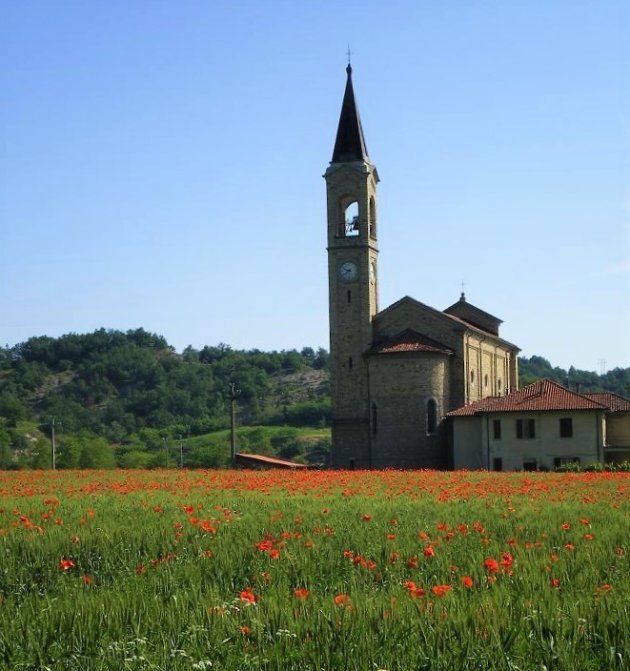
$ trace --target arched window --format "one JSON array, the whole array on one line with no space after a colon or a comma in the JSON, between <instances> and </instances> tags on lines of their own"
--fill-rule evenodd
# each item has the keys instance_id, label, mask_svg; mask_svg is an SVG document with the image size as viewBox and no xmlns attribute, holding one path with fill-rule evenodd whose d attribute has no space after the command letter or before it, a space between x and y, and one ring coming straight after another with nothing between
<instances>
[{"instance_id":1,"label":"arched window","mask_svg":"<svg viewBox=\"0 0 630 671\"><path fill-rule=\"evenodd\" d=\"M484 388L486 392L488 389L489 383L489 379L487 373L484 377Z\"/></svg>"},{"instance_id":2,"label":"arched window","mask_svg":"<svg viewBox=\"0 0 630 671\"><path fill-rule=\"evenodd\" d=\"M427 435L435 434L437 427L437 402L433 399L429 399L426 406L426 431Z\"/></svg>"},{"instance_id":3,"label":"arched window","mask_svg":"<svg viewBox=\"0 0 630 671\"><path fill-rule=\"evenodd\" d=\"M475 372L476 371L472 370L470 372L470 383L471 387L474 386L475 382Z\"/></svg>"},{"instance_id":4,"label":"arched window","mask_svg":"<svg viewBox=\"0 0 630 671\"><path fill-rule=\"evenodd\" d=\"M346 206L344 210L344 236L348 237L359 236L359 210L357 201L353 201Z\"/></svg>"}]
</instances>

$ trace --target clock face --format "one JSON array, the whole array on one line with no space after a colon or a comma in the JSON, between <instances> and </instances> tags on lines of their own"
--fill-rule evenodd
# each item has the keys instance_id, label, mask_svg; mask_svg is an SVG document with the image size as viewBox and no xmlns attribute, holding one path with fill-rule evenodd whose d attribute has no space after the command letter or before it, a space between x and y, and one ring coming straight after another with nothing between
<instances>
[{"instance_id":1,"label":"clock face","mask_svg":"<svg viewBox=\"0 0 630 671\"><path fill-rule=\"evenodd\" d=\"M356 279L358 273L358 269L356 263L349 261L345 261L339 268L339 272L341 280L345 282L350 282Z\"/></svg>"}]
</instances>

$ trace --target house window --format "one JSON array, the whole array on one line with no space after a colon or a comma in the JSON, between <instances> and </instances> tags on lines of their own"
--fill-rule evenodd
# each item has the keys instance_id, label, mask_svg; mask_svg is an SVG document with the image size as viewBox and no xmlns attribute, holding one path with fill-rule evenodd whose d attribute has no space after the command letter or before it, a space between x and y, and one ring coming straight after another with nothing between
<instances>
[{"instance_id":1,"label":"house window","mask_svg":"<svg viewBox=\"0 0 630 671\"><path fill-rule=\"evenodd\" d=\"M560 434L560 438L571 438L573 435L572 418L560 418L559 422Z\"/></svg>"},{"instance_id":2,"label":"house window","mask_svg":"<svg viewBox=\"0 0 630 671\"><path fill-rule=\"evenodd\" d=\"M348 360L348 366L349 370L352 370L353 366L353 361L352 357L349 357Z\"/></svg>"},{"instance_id":3,"label":"house window","mask_svg":"<svg viewBox=\"0 0 630 671\"><path fill-rule=\"evenodd\" d=\"M501 421L499 420L493 420L493 437L496 441L501 439Z\"/></svg>"},{"instance_id":4,"label":"house window","mask_svg":"<svg viewBox=\"0 0 630 671\"><path fill-rule=\"evenodd\" d=\"M426 410L426 431L428 435L434 434L436 432L437 424L437 405L435 399L429 399L427 403Z\"/></svg>"},{"instance_id":5,"label":"house window","mask_svg":"<svg viewBox=\"0 0 630 671\"><path fill-rule=\"evenodd\" d=\"M525 459L523 462L523 470L526 471L536 471L537 469L537 463L536 459Z\"/></svg>"},{"instance_id":6,"label":"house window","mask_svg":"<svg viewBox=\"0 0 630 671\"><path fill-rule=\"evenodd\" d=\"M371 407L372 421L372 434L375 435L377 434L377 408L376 403L373 402Z\"/></svg>"},{"instance_id":7,"label":"house window","mask_svg":"<svg viewBox=\"0 0 630 671\"><path fill-rule=\"evenodd\" d=\"M535 419L517 419L516 422L516 435L518 439L531 439L535 438Z\"/></svg>"},{"instance_id":8,"label":"house window","mask_svg":"<svg viewBox=\"0 0 630 671\"><path fill-rule=\"evenodd\" d=\"M498 457L497 457L493 459L493 470L496 471L502 471L502 458Z\"/></svg>"},{"instance_id":9,"label":"house window","mask_svg":"<svg viewBox=\"0 0 630 671\"><path fill-rule=\"evenodd\" d=\"M476 371L472 370L470 372L470 385L473 386L474 386L475 382L475 372Z\"/></svg>"},{"instance_id":10,"label":"house window","mask_svg":"<svg viewBox=\"0 0 630 671\"><path fill-rule=\"evenodd\" d=\"M502 389L501 378L498 378L497 383L497 395L500 396L502 395Z\"/></svg>"},{"instance_id":11,"label":"house window","mask_svg":"<svg viewBox=\"0 0 630 671\"><path fill-rule=\"evenodd\" d=\"M484 377L484 387L487 392L489 384L489 379L487 373Z\"/></svg>"}]
</instances>

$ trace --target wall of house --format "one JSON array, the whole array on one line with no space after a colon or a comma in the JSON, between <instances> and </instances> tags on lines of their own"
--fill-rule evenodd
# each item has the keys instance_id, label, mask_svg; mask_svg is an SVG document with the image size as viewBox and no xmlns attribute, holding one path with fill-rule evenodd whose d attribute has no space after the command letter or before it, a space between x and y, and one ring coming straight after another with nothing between
<instances>
[{"instance_id":1,"label":"wall of house","mask_svg":"<svg viewBox=\"0 0 630 671\"><path fill-rule=\"evenodd\" d=\"M465 404L490 396L502 396L510 391L518 389L518 373L516 365L511 359L517 360L516 354L493 338L485 338L473 332L468 332L464 337L464 364L466 385L465 394Z\"/></svg>"},{"instance_id":2,"label":"wall of house","mask_svg":"<svg viewBox=\"0 0 630 671\"><path fill-rule=\"evenodd\" d=\"M625 447L630 448L630 413L626 412L607 413L606 423L607 425L607 445L614 447Z\"/></svg>"},{"instance_id":3,"label":"wall of house","mask_svg":"<svg viewBox=\"0 0 630 671\"><path fill-rule=\"evenodd\" d=\"M369 396L371 412L371 461L374 468L392 467L415 468L443 468L450 464L450 451L443 419L450 396L450 363L448 355L433 353L391 353L367 356L369 376ZM436 431L429 431L427 425L427 412L429 400L436 403Z\"/></svg>"},{"instance_id":4,"label":"wall of house","mask_svg":"<svg viewBox=\"0 0 630 671\"><path fill-rule=\"evenodd\" d=\"M455 469L479 470L488 468L487 455L484 451L483 447L486 441L484 428L486 417L479 415L470 417L457 417L453 423L453 465Z\"/></svg>"},{"instance_id":5,"label":"wall of house","mask_svg":"<svg viewBox=\"0 0 630 671\"><path fill-rule=\"evenodd\" d=\"M394 336L408 328L412 329L432 339L453 350L449 384L450 390L447 411L453 410L475 400L489 396L505 395L506 390L518 390L517 351L510 348L499 339L489 334L485 335L469 329L463 323L455 321L438 311L411 299L390 311L385 311L377 316L374 322L375 336Z\"/></svg>"},{"instance_id":6,"label":"wall of house","mask_svg":"<svg viewBox=\"0 0 630 671\"><path fill-rule=\"evenodd\" d=\"M618 463L626 460L630 460L630 412L616 412L606 414L606 442L605 459L607 462Z\"/></svg>"},{"instance_id":7,"label":"wall of house","mask_svg":"<svg viewBox=\"0 0 630 671\"><path fill-rule=\"evenodd\" d=\"M530 463L539 469L554 469L556 459L570 460L578 458L583 466L603 459L603 450L602 414L598 411L548 411L535 413L489 413L488 418L488 436L489 464L492 469L496 459L501 459L503 470L522 470ZM535 423L535 434L533 438L517 438L517 419L526 420L533 419ZM572 437L560 437L560 418L572 418ZM501 421L501 436L498 440L494 436L493 420ZM456 446L456 452L462 448ZM456 425L459 418L454 418Z\"/></svg>"}]
</instances>

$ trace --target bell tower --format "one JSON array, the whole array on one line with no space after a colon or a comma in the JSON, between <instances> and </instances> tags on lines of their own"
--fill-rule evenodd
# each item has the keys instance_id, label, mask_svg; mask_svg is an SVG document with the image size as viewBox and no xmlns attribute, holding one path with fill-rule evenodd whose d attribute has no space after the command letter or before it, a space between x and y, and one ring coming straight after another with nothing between
<instances>
[{"instance_id":1,"label":"bell tower","mask_svg":"<svg viewBox=\"0 0 630 671\"><path fill-rule=\"evenodd\" d=\"M369 159L352 84L352 67L348 64L346 85L331 163L324 175L327 191L327 226L329 290L330 349L332 416L332 466L339 468L369 468L372 464L370 444L371 435L367 364L364 355L373 344L372 321L378 310L378 267L376 191L379 178L376 168Z\"/></svg>"}]
</instances>

